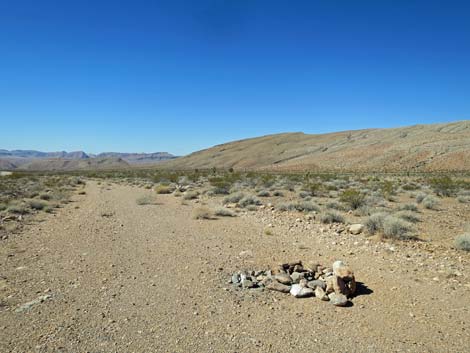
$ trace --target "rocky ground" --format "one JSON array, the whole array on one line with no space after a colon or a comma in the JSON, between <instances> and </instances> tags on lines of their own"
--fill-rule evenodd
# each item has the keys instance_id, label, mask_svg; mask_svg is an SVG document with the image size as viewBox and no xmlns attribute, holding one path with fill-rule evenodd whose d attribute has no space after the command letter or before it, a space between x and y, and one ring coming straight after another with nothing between
<instances>
[{"instance_id":1,"label":"rocky ground","mask_svg":"<svg viewBox=\"0 0 470 353\"><path fill-rule=\"evenodd\" d=\"M328 352L462 352L469 349L470 297L469 254L423 242L387 243L373 240L361 234L351 234L342 226L325 226L299 215L280 214L266 207L254 212L241 212L238 217L227 217L210 220L193 220L191 215L197 201L187 201L185 205L172 195L158 195L156 205L137 206L136 199L153 191L118 185L107 186L88 181L85 195L74 195L74 201L53 214L44 214L42 220L26 226L22 233L0 242L0 352L289 352L305 351ZM341 259L353 268L361 289L348 307L338 307L315 298L295 298L288 294L267 290L245 290L228 283L234 272L251 269L267 270L282 263L300 259L328 264Z\"/></svg>"}]
</instances>

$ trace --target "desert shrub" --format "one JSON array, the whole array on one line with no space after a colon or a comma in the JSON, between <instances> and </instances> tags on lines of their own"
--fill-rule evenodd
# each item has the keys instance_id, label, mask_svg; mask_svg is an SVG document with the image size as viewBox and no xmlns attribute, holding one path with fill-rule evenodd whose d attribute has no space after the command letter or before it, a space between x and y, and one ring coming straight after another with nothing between
<instances>
[{"instance_id":1,"label":"desert shrub","mask_svg":"<svg viewBox=\"0 0 470 353\"><path fill-rule=\"evenodd\" d=\"M417 203L422 203L422 201L429 195L423 192L420 192L416 194L415 199Z\"/></svg>"},{"instance_id":2,"label":"desert shrub","mask_svg":"<svg viewBox=\"0 0 470 353\"><path fill-rule=\"evenodd\" d=\"M145 195L136 199L137 206L138 205L152 205L156 203L155 197L150 195Z\"/></svg>"},{"instance_id":3,"label":"desert shrub","mask_svg":"<svg viewBox=\"0 0 470 353\"><path fill-rule=\"evenodd\" d=\"M395 193L395 189L394 185L392 181L387 180L383 182L382 183L380 188L381 190L381 192L384 198L390 201L393 200L392 197Z\"/></svg>"},{"instance_id":4,"label":"desert shrub","mask_svg":"<svg viewBox=\"0 0 470 353\"><path fill-rule=\"evenodd\" d=\"M457 199L458 202L462 203L466 203L470 202L470 198L465 196L458 196Z\"/></svg>"},{"instance_id":5,"label":"desert shrub","mask_svg":"<svg viewBox=\"0 0 470 353\"><path fill-rule=\"evenodd\" d=\"M48 201L52 198L51 194L47 194L45 193L43 194L39 194L39 197L41 200Z\"/></svg>"},{"instance_id":6,"label":"desert shrub","mask_svg":"<svg viewBox=\"0 0 470 353\"><path fill-rule=\"evenodd\" d=\"M325 204L326 208L330 209L341 210L339 211L344 210L344 206L339 203L335 201L330 201L326 205Z\"/></svg>"},{"instance_id":7,"label":"desert shrub","mask_svg":"<svg viewBox=\"0 0 470 353\"><path fill-rule=\"evenodd\" d=\"M310 192L306 191L300 191L299 193L299 197L301 198L305 198L310 197L313 195Z\"/></svg>"},{"instance_id":8,"label":"desert shrub","mask_svg":"<svg viewBox=\"0 0 470 353\"><path fill-rule=\"evenodd\" d=\"M354 215L359 217L368 216L374 211L374 208L372 208L366 205L364 205L354 210L353 213Z\"/></svg>"},{"instance_id":9,"label":"desert shrub","mask_svg":"<svg viewBox=\"0 0 470 353\"><path fill-rule=\"evenodd\" d=\"M174 188L172 186L163 184L158 184L154 189L157 194L171 194L174 190Z\"/></svg>"},{"instance_id":10,"label":"desert shrub","mask_svg":"<svg viewBox=\"0 0 470 353\"><path fill-rule=\"evenodd\" d=\"M231 203L237 203L242 199L243 199L245 195L243 193L239 192L228 195L224 198L223 202L224 204Z\"/></svg>"},{"instance_id":11,"label":"desert shrub","mask_svg":"<svg viewBox=\"0 0 470 353\"><path fill-rule=\"evenodd\" d=\"M246 210L251 211L257 211L257 209L258 209L256 205L249 205L245 207Z\"/></svg>"},{"instance_id":12,"label":"desert shrub","mask_svg":"<svg viewBox=\"0 0 470 353\"><path fill-rule=\"evenodd\" d=\"M454 243L456 248L460 250L469 251L470 251L470 233L464 233L464 234L457 236Z\"/></svg>"},{"instance_id":13,"label":"desert shrub","mask_svg":"<svg viewBox=\"0 0 470 353\"><path fill-rule=\"evenodd\" d=\"M42 210L47 206L47 202L39 200L34 200L35 199L31 200L27 200L27 203L30 208L36 210Z\"/></svg>"},{"instance_id":14,"label":"desert shrub","mask_svg":"<svg viewBox=\"0 0 470 353\"><path fill-rule=\"evenodd\" d=\"M338 223L344 223L345 221L343 215L339 212L335 210L327 210L326 212L322 213L320 217L320 221L325 224Z\"/></svg>"},{"instance_id":15,"label":"desert shrub","mask_svg":"<svg viewBox=\"0 0 470 353\"><path fill-rule=\"evenodd\" d=\"M213 215L213 213L209 208L205 206L201 206L194 209L192 213L192 218L195 219L211 219Z\"/></svg>"},{"instance_id":16,"label":"desert shrub","mask_svg":"<svg viewBox=\"0 0 470 353\"><path fill-rule=\"evenodd\" d=\"M199 194L199 192L195 191L186 191L183 196L183 199L186 200L190 200L198 198Z\"/></svg>"},{"instance_id":17,"label":"desert shrub","mask_svg":"<svg viewBox=\"0 0 470 353\"><path fill-rule=\"evenodd\" d=\"M13 204L8 207L7 211L10 213L15 214L19 214L21 215L29 213L28 209L27 209L26 205L18 203L19 204Z\"/></svg>"},{"instance_id":18,"label":"desert shrub","mask_svg":"<svg viewBox=\"0 0 470 353\"><path fill-rule=\"evenodd\" d=\"M254 205L253 206L257 205L261 205L261 201L254 196L252 195L247 195L243 197L238 203L240 207L244 208L250 205Z\"/></svg>"},{"instance_id":19,"label":"desert shrub","mask_svg":"<svg viewBox=\"0 0 470 353\"><path fill-rule=\"evenodd\" d=\"M383 234L385 238L402 239L409 238L409 233L412 229L411 224L401 219L394 216L389 215L384 219L383 226Z\"/></svg>"},{"instance_id":20,"label":"desert shrub","mask_svg":"<svg viewBox=\"0 0 470 353\"><path fill-rule=\"evenodd\" d=\"M420 218L412 211L407 210L403 210L396 213L395 216L406 221L413 223L419 222L420 220Z\"/></svg>"},{"instance_id":21,"label":"desert shrub","mask_svg":"<svg viewBox=\"0 0 470 353\"><path fill-rule=\"evenodd\" d=\"M292 202L285 202L278 204L276 207L277 210L286 212L287 211L295 211L296 209L296 203Z\"/></svg>"},{"instance_id":22,"label":"desert shrub","mask_svg":"<svg viewBox=\"0 0 470 353\"><path fill-rule=\"evenodd\" d=\"M353 209L356 209L364 204L365 200L365 195L355 189L351 188L344 191L343 192L340 196L340 201L346 204Z\"/></svg>"},{"instance_id":23,"label":"desert shrub","mask_svg":"<svg viewBox=\"0 0 470 353\"><path fill-rule=\"evenodd\" d=\"M370 234L374 234L378 232L383 230L385 217L389 216L385 213L375 213L370 216L365 222L365 226L369 233Z\"/></svg>"},{"instance_id":24,"label":"desert shrub","mask_svg":"<svg viewBox=\"0 0 470 353\"><path fill-rule=\"evenodd\" d=\"M214 212L214 213L216 216L229 217L235 217L236 215L234 212L229 209L222 207L218 207Z\"/></svg>"},{"instance_id":25,"label":"desert shrub","mask_svg":"<svg viewBox=\"0 0 470 353\"><path fill-rule=\"evenodd\" d=\"M412 203L407 203L409 204L404 204L399 207L400 210L404 210L416 212L418 211L418 209L417 205Z\"/></svg>"},{"instance_id":26,"label":"desert shrub","mask_svg":"<svg viewBox=\"0 0 470 353\"><path fill-rule=\"evenodd\" d=\"M259 197L269 197L270 195L269 191L267 190L262 190L258 192L257 195Z\"/></svg>"},{"instance_id":27,"label":"desert shrub","mask_svg":"<svg viewBox=\"0 0 470 353\"><path fill-rule=\"evenodd\" d=\"M298 211L305 212L320 211L320 207L316 204L312 202L308 201L301 201L296 204L296 208Z\"/></svg>"},{"instance_id":28,"label":"desert shrub","mask_svg":"<svg viewBox=\"0 0 470 353\"><path fill-rule=\"evenodd\" d=\"M0 203L0 211L3 211L7 209L7 205L4 203Z\"/></svg>"},{"instance_id":29,"label":"desert shrub","mask_svg":"<svg viewBox=\"0 0 470 353\"><path fill-rule=\"evenodd\" d=\"M413 182L410 182L402 185L402 189L408 191L413 191L419 189L421 186Z\"/></svg>"},{"instance_id":30,"label":"desert shrub","mask_svg":"<svg viewBox=\"0 0 470 353\"><path fill-rule=\"evenodd\" d=\"M453 179L448 176L443 176L445 177L438 177L430 179L429 182L435 193L440 196L449 196L453 195L454 192L458 185Z\"/></svg>"},{"instance_id":31,"label":"desert shrub","mask_svg":"<svg viewBox=\"0 0 470 353\"><path fill-rule=\"evenodd\" d=\"M288 202L280 203L276 208L280 211L296 211L305 212L320 211L320 207L316 204L312 202L308 201L303 201L299 202Z\"/></svg>"},{"instance_id":32,"label":"desert shrub","mask_svg":"<svg viewBox=\"0 0 470 353\"><path fill-rule=\"evenodd\" d=\"M431 195L427 195L422 201L423 206L427 209L436 209L436 206L437 208L439 202L437 198Z\"/></svg>"},{"instance_id":33,"label":"desert shrub","mask_svg":"<svg viewBox=\"0 0 470 353\"><path fill-rule=\"evenodd\" d=\"M284 195L285 194L281 191L278 190L273 192L273 196L279 197L283 197Z\"/></svg>"}]
</instances>

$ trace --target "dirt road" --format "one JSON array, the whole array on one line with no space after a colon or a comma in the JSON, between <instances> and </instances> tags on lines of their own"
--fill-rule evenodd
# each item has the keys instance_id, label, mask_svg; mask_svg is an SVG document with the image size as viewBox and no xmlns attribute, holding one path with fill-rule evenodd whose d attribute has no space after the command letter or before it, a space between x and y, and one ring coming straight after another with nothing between
<instances>
[{"instance_id":1,"label":"dirt road","mask_svg":"<svg viewBox=\"0 0 470 353\"><path fill-rule=\"evenodd\" d=\"M266 210L237 217L212 220L191 220L192 201L187 206L172 195L158 195L158 205L137 206L135 199L152 191L126 186L115 185L108 187L88 182L85 195L75 195L74 201L53 215L46 215L44 221L27 226L24 233L0 243L0 352L333 352L468 352L470 340L470 280L468 273L469 255L456 253L432 253L418 247L372 243L363 236L336 235L317 224L299 226L280 219ZM355 269L358 280L366 285L348 308L339 308L315 298L297 299L289 295L269 291L235 290L226 282L232 272L239 269L263 269L281 262L297 259L314 260L330 265L335 259L344 259ZM274 224L274 235L264 235L263 230L267 223ZM44 301L21 306L38 298Z\"/></svg>"}]
</instances>

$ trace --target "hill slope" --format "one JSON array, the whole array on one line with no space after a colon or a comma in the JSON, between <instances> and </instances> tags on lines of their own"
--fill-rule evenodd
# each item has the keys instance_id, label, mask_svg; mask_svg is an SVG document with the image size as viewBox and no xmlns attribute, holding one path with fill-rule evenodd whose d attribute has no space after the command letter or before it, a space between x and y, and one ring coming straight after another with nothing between
<instances>
[{"instance_id":1,"label":"hill slope","mask_svg":"<svg viewBox=\"0 0 470 353\"><path fill-rule=\"evenodd\" d=\"M164 163L164 167L177 169L212 168L225 168L267 170L283 170L366 171L442 171L446 170L465 171L470 170L470 120L452 123L424 125L387 129L371 129L312 135L301 133L289 133L266 136L227 143L204 150Z\"/></svg>"},{"instance_id":2,"label":"hill slope","mask_svg":"<svg viewBox=\"0 0 470 353\"><path fill-rule=\"evenodd\" d=\"M17 168L18 170L39 171L62 171L85 170L114 169L129 167L128 163L120 158L90 158L88 159L36 159Z\"/></svg>"}]
</instances>

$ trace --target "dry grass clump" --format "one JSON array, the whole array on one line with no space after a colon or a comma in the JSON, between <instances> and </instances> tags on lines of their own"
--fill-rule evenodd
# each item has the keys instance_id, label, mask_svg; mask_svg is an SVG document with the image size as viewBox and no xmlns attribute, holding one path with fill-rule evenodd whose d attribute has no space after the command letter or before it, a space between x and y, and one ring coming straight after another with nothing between
<instances>
[{"instance_id":1,"label":"dry grass clump","mask_svg":"<svg viewBox=\"0 0 470 353\"><path fill-rule=\"evenodd\" d=\"M385 217L383 224L383 234L385 238L400 239L405 239L410 238L409 232L411 231L412 227L410 223L403 220L394 216L390 216Z\"/></svg>"},{"instance_id":2,"label":"dry grass clump","mask_svg":"<svg viewBox=\"0 0 470 353\"><path fill-rule=\"evenodd\" d=\"M403 210L396 213L395 216L401 219L411 223L415 223L420 221L420 218L412 211Z\"/></svg>"},{"instance_id":3,"label":"dry grass clump","mask_svg":"<svg viewBox=\"0 0 470 353\"><path fill-rule=\"evenodd\" d=\"M136 201L137 205L154 205L156 204L156 200L154 196L150 195L146 195L139 197Z\"/></svg>"},{"instance_id":4,"label":"dry grass clump","mask_svg":"<svg viewBox=\"0 0 470 353\"><path fill-rule=\"evenodd\" d=\"M383 230L384 221L387 216L389 216L385 213L383 213L379 212L381 213L376 213L371 215L365 222L365 226L368 231L368 233L372 235L377 233L378 232Z\"/></svg>"},{"instance_id":5,"label":"dry grass clump","mask_svg":"<svg viewBox=\"0 0 470 353\"><path fill-rule=\"evenodd\" d=\"M338 202L334 201L329 201L325 206L326 208L330 209L339 210L337 211L342 211L344 210L344 206Z\"/></svg>"},{"instance_id":6,"label":"dry grass clump","mask_svg":"<svg viewBox=\"0 0 470 353\"><path fill-rule=\"evenodd\" d=\"M320 221L325 224L340 223L345 223L345 219L343 215L339 212L335 210L328 210L323 213L322 213L320 217Z\"/></svg>"},{"instance_id":7,"label":"dry grass clump","mask_svg":"<svg viewBox=\"0 0 470 353\"><path fill-rule=\"evenodd\" d=\"M31 200L26 200L27 205L32 209L35 210L43 210L47 205L48 207L48 203L42 200L30 199Z\"/></svg>"},{"instance_id":8,"label":"dry grass clump","mask_svg":"<svg viewBox=\"0 0 470 353\"><path fill-rule=\"evenodd\" d=\"M212 210L205 206L201 206L196 208L195 208L192 213L192 218L197 220L206 219L212 219L213 215L213 214Z\"/></svg>"},{"instance_id":9,"label":"dry grass clump","mask_svg":"<svg viewBox=\"0 0 470 353\"><path fill-rule=\"evenodd\" d=\"M428 195L429 194L422 192L420 192L415 195L415 199L417 203L422 203L422 202Z\"/></svg>"},{"instance_id":10,"label":"dry grass clump","mask_svg":"<svg viewBox=\"0 0 470 353\"><path fill-rule=\"evenodd\" d=\"M240 207L245 208L249 206L255 206L263 204L261 202L261 201L254 196L252 195L247 195L243 197L238 203Z\"/></svg>"},{"instance_id":11,"label":"dry grass clump","mask_svg":"<svg viewBox=\"0 0 470 353\"><path fill-rule=\"evenodd\" d=\"M190 200L197 199L199 195L199 192L195 191L186 191L183 196L183 199L186 200Z\"/></svg>"},{"instance_id":12,"label":"dry grass clump","mask_svg":"<svg viewBox=\"0 0 470 353\"><path fill-rule=\"evenodd\" d=\"M174 190L174 188L173 187L169 185L159 184L154 189L157 194L171 194Z\"/></svg>"},{"instance_id":13,"label":"dry grass clump","mask_svg":"<svg viewBox=\"0 0 470 353\"><path fill-rule=\"evenodd\" d=\"M278 197L283 197L284 195L285 194L281 191L277 190L273 192L273 196Z\"/></svg>"},{"instance_id":14,"label":"dry grass clump","mask_svg":"<svg viewBox=\"0 0 470 353\"><path fill-rule=\"evenodd\" d=\"M465 233L461 235L460 235L455 238L455 240L454 244L457 249L466 251L470 251L470 233Z\"/></svg>"},{"instance_id":15,"label":"dry grass clump","mask_svg":"<svg viewBox=\"0 0 470 353\"><path fill-rule=\"evenodd\" d=\"M418 207L417 205L412 203L407 203L409 204L404 204L399 207L400 210L405 210L409 211L416 212L418 211Z\"/></svg>"},{"instance_id":16,"label":"dry grass clump","mask_svg":"<svg viewBox=\"0 0 470 353\"><path fill-rule=\"evenodd\" d=\"M16 202L14 203L9 205L7 209L7 212L14 214L24 215L29 213L29 211L26 205L21 203L16 203Z\"/></svg>"},{"instance_id":17,"label":"dry grass clump","mask_svg":"<svg viewBox=\"0 0 470 353\"><path fill-rule=\"evenodd\" d=\"M223 207L219 207L214 211L214 215L216 216L227 217L235 217L236 215L234 212L229 209Z\"/></svg>"},{"instance_id":18,"label":"dry grass clump","mask_svg":"<svg viewBox=\"0 0 470 353\"><path fill-rule=\"evenodd\" d=\"M268 197L270 196L270 192L267 190L262 190L258 192L257 195L259 197Z\"/></svg>"},{"instance_id":19,"label":"dry grass clump","mask_svg":"<svg viewBox=\"0 0 470 353\"><path fill-rule=\"evenodd\" d=\"M224 204L233 203L237 203L245 196L243 193L239 192L235 192L225 197L223 201Z\"/></svg>"},{"instance_id":20,"label":"dry grass clump","mask_svg":"<svg viewBox=\"0 0 470 353\"><path fill-rule=\"evenodd\" d=\"M311 212L315 211L318 212L320 211L320 207L315 203L310 201L303 201L299 202L285 202L281 203L276 206L277 210L285 212L288 211Z\"/></svg>"},{"instance_id":21,"label":"dry grass clump","mask_svg":"<svg viewBox=\"0 0 470 353\"><path fill-rule=\"evenodd\" d=\"M427 195L422 201L422 204L426 209L435 210L437 207L439 203L439 200L435 197L431 195Z\"/></svg>"}]
</instances>

